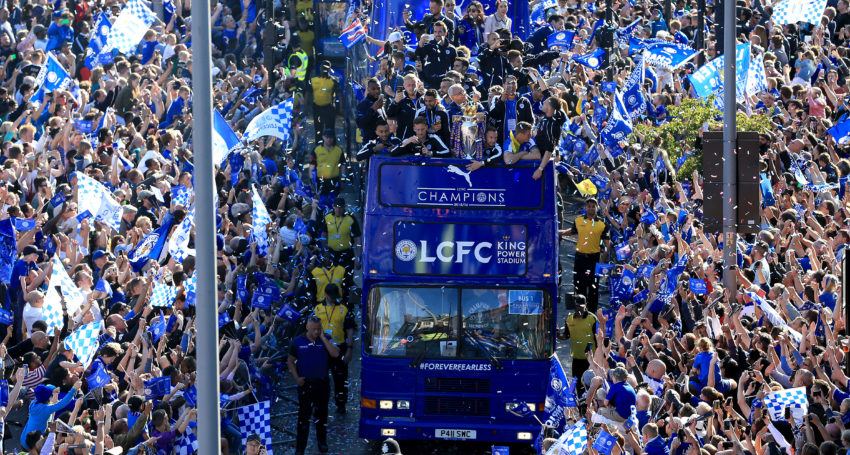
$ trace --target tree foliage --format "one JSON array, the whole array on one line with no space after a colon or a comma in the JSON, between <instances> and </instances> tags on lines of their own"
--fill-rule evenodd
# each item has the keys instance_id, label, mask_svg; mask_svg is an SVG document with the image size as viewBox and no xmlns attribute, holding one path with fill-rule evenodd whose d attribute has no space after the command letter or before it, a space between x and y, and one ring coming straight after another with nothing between
<instances>
[{"instance_id":1,"label":"tree foliage","mask_svg":"<svg viewBox=\"0 0 850 455\"><path fill-rule=\"evenodd\" d=\"M675 164L679 157L687 154L688 157L678 172L677 179L689 179L694 170L701 170L701 151L695 148L696 140L707 123L709 130L722 130L722 112L713 106L713 101L689 98L683 100L679 106L668 106L668 113L669 121L659 126L644 124L636 124L631 137L631 142L641 142L645 146L652 144L660 138L660 147L667 151L671 162ZM739 111L737 115L737 131L769 132L770 128L770 120L767 116L760 114L748 115Z\"/></svg>"}]
</instances>

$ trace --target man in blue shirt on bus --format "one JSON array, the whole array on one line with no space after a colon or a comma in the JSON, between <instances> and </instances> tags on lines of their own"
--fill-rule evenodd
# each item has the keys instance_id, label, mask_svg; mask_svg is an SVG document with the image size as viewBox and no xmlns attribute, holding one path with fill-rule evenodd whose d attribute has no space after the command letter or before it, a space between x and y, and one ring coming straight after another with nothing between
<instances>
[{"instance_id":1,"label":"man in blue shirt on bus","mask_svg":"<svg viewBox=\"0 0 850 455\"><path fill-rule=\"evenodd\" d=\"M541 157L540 151L532 137L532 125L527 122L519 122L516 126L515 132L510 132L509 138L505 142L503 149L504 153L504 160L506 164L513 164L521 160L542 160L532 176L536 180L541 178L543 174L543 170L548 163L552 152L548 152Z\"/></svg>"}]
</instances>

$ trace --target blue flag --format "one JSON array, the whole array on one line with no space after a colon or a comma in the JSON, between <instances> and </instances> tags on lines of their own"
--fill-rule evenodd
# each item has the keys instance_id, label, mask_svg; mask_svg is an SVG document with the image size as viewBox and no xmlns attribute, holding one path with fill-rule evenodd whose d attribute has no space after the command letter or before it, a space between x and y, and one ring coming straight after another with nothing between
<instances>
[{"instance_id":1,"label":"blue flag","mask_svg":"<svg viewBox=\"0 0 850 455\"><path fill-rule=\"evenodd\" d=\"M602 82L601 87L603 91L611 93L616 93L617 87L617 83L615 82Z\"/></svg>"},{"instance_id":2,"label":"blue flag","mask_svg":"<svg viewBox=\"0 0 850 455\"><path fill-rule=\"evenodd\" d=\"M625 105L621 93L615 94L615 105L611 115L605 128L599 133L604 143L609 144L617 143L623 141L632 132L633 128L632 123Z\"/></svg>"},{"instance_id":3,"label":"blue flag","mask_svg":"<svg viewBox=\"0 0 850 455\"><path fill-rule=\"evenodd\" d=\"M649 296L649 290L647 289L643 289L632 297L632 302L635 303L641 302L646 300Z\"/></svg>"},{"instance_id":4,"label":"blue flag","mask_svg":"<svg viewBox=\"0 0 850 455\"><path fill-rule=\"evenodd\" d=\"M293 324L297 323L302 316L300 312L287 303L284 303L281 307L279 311L277 312L277 316L288 320Z\"/></svg>"},{"instance_id":5,"label":"blue flag","mask_svg":"<svg viewBox=\"0 0 850 455\"><path fill-rule=\"evenodd\" d=\"M152 399L161 397L171 392L171 377L167 376L153 379L144 383L146 399L150 400Z\"/></svg>"},{"instance_id":6,"label":"blue flag","mask_svg":"<svg viewBox=\"0 0 850 455\"><path fill-rule=\"evenodd\" d=\"M11 311L8 311L2 308L0 308L0 324L11 325L13 324L13 315Z\"/></svg>"},{"instance_id":7,"label":"blue flag","mask_svg":"<svg viewBox=\"0 0 850 455\"><path fill-rule=\"evenodd\" d=\"M573 377L567 381L566 394L566 407L577 407L578 405L576 391L576 389L578 378Z\"/></svg>"},{"instance_id":8,"label":"blue flag","mask_svg":"<svg viewBox=\"0 0 850 455\"><path fill-rule=\"evenodd\" d=\"M593 69L598 69L602 64L604 60L605 52L602 48L598 48L593 51L584 55L576 56L573 59L574 61L587 67Z\"/></svg>"},{"instance_id":9,"label":"blue flag","mask_svg":"<svg viewBox=\"0 0 850 455\"><path fill-rule=\"evenodd\" d=\"M616 39L619 47L624 48L628 47L630 41L641 22L641 18L639 18L629 25L616 31Z\"/></svg>"},{"instance_id":10,"label":"blue flag","mask_svg":"<svg viewBox=\"0 0 850 455\"><path fill-rule=\"evenodd\" d=\"M598 277L606 276L610 275L611 271L613 270L614 266L613 264L601 263L597 263L595 269L595 275Z\"/></svg>"},{"instance_id":11,"label":"blue flag","mask_svg":"<svg viewBox=\"0 0 850 455\"><path fill-rule=\"evenodd\" d=\"M760 182L760 186L762 195L763 203L766 206L774 206L776 203L771 183L769 178L764 174L762 174L762 178ZM839 197L840 199L842 195L840 193Z\"/></svg>"},{"instance_id":12,"label":"blue flag","mask_svg":"<svg viewBox=\"0 0 850 455\"><path fill-rule=\"evenodd\" d=\"M232 320L227 312L225 312L219 314L218 319L219 324L219 328L221 328L228 323L232 321Z\"/></svg>"},{"instance_id":13,"label":"blue flag","mask_svg":"<svg viewBox=\"0 0 850 455\"><path fill-rule=\"evenodd\" d=\"M85 134L90 134L94 132L95 125L93 120L75 120L73 125L78 132Z\"/></svg>"},{"instance_id":14,"label":"blue flag","mask_svg":"<svg viewBox=\"0 0 850 455\"><path fill-rule=\"evenodd\" d=\"M703 295L707 293L707 284L704 280L696 278L689 278L689 288L692 293L699 295Z\"/></svg>"},{"instance_id":15,"label":"blue flag","mask_svg":"<svg viewBox=\"0 0 850 455\"><path fill-rule=\"evenodd\" d=\"M629 242L623 242L615 248L617 260L620 261L626 261L630 259L632 254Z\"/></svg>"},{"instance_id":16,"label":"blue flag","mask_svg":"<svg viewBox=\"0 0 850 455\"><path fill-rule=\"evenodd\" d=\"M652 264L644 264L638 268L637 275L637 276L642 278L646 278L650 277L654 267Z\"/></svg>"},{"instance_id":17,"label":"blue flag","mask_svg":"<svg viewBox=\"0 0 850 455\"><path fill-rule=\"evenodd\" d=\"M556 353L551 359L550 364L550 375L547 388L547 392L543 417L543 423L554 428L557 432L562 432L566 424L565 409L567 406L568 382L564 371Z\"/></svg>"},{"instance_id":18,"label":"blue flag","mask_svg":"<svg viewBox=\"0 0 850 455\"><path fill-rule=\"evenodd\" d=\"M8 406L9 392L8 382L5 380L0 380L0 407L4 407ZM0 425L0 428L2 428L2 425Z\"/></svg>"},{"instance_id":19,"label":"blue flag","mask_svg":"<svg viewBox=\"0 0 850 455\"><path fill-rule=\"evenodd\" d=\"M94 290L98 291L103 292L110 296L114 295L111 287L107 281L102 278L100 278L97 283L94 289Z\"/></svg>"},{"instance_id":20,"label":"blue flag","mask_svg":"<svg viewBox=\"0 0 850 455\"><path fill-rule=\"evenodd\" d=\"M837 124L828 130L828 132L836 141L840 145L850 141L850 119L845 119L845 120Z\"/></svg>"},{"instance_id":21,"label":"blue flag","mask_svg":"<svg viewBox=\"0 0 850 455\"><path fill-rule=\"evenodd\" d=\"M112 27L112 25L105 13L101 12L95 20L94 31L87 50L84 62L84 66L91 69L98 65L105 64L112 62L112 56L111 51L107 52L103 52L107 39Z\"/></svg>"},{"instance_id":22,"label":"blue flag","mask_svg":"<svg viewBox=\"0 0 850 455\"><path fill-rule=\"evenodd\" d=\"M603 429L597 436L592 448L596 450L600 453L606 455L610 455L613 449L617 442L617 439L613 436L609 434Z\"/></svg>"},{"instance_id":23,"label":"blue flag","mask_svg":"<svg viewBox=\"0 0 850 455\"><path fill-rule=\"evenodd\" d=\"M147 330L151 333L151 337L154 343L157 343L160 339L166 332L167 323L164 318L162 312L160 312L160 317L153 322Z\"/></svg>"},{"instance_id":24,"label":"blue flag","mask_svg":"<svg viewBox=\"0 0 850 455\"><path fill-rule=\"evenodd\" d=\"M158 260L163 248L167 242L169 233L174 220L172 216L167 215L162 226L145 236L139 244L132 250L128 256L134 271L138 273L150 260Z\"/></svg>"},{"instance_id":25,"label":"blue flag","mask_svg":"<svg viewBox=\"0 0 850 455\"><path fill-rule=\"evenodd\" d=\"M624 268L619 278L614 281L613 285L609 283L611 293L610 294L612 300L619 302L625 302L629 301L634 289L634 284L636 277L634 272L628 269Z\"/></svg>"},{"instance_id":26,"label":"blue flag","mask_svg":"<svg viewBox=\"0 0 850 455\"><path fill-rule=\"evenodd\" d=\"M237 298L244 304L248 304L250 301L250 294L247 289L247 275L238 275L237 278Z\"/></svg>"},{"instance_id":27,"label":"blue flag","mask_svg":"<svg viewBox=\"0 0 850 455\"><path fill-rule=\"evenodd\" d=\"M230 126L220 113L216 109L213 116L213 123L212 146L213 160L214 164L222 164L225 160L232 149L238 145L239 139Z\"/></svg>"},{"instance_id":28,"label":"blue flag","mask_svg":"<svg viewBox=\"0 0 850 455\"><path fill-rule=\"evenodd\" d=\"M72 79L65 69L52 53L47 53L47 61L39 73L35 83L40 86L39 90L42 94L51 92L58 89L66 89L72 84Z\"/></svg>"},{"instance_id":29,"label":"blue flag","mask_svg":"<svg viewBox=\"0 0 850 455\"><path fill-rule=\"evenodd\" d=\"M645 206L645 209L641 217L640 222L649 224L653 224L659 219L652 208Z\"/></svg>"},{"instance_id":30,"label":"blue flag","mask_svg":"<svg viewBox=\"0 0 850 455\"><path fill-rule=\"evenodd\" d=\"M13 217L15 230L18 231L28 231L33 229L36 227L36 223L35 219L17 218Z\"/></svg>"},{"instance_id":31,"label":"blue flag","mask_svg":"<svg viewBox=\"0 0 850 455\"><path fill-rule=\"evenodd\" d=\"M99 387L102 387L110 382L111 378L107 372L103 370L105 369L98 364L94 372L88 376L87 381L89 389L95 389Z\"/></svg>"},{"instance_id":32,"label":"blue flag","mask_svg":"<svg viewBox=\"0 0 850 455\"><path fill-rule=\"evenodd\" d=\"M645 64L670 71L672 71L682 66L697 55L696 51L688 45L677 43L662 42L651 44L645 47L643 55L645 60Z\"/></svg>"},{"instance_id":33,"label":"blue flag","mask_svg":"<svg viewBox=\"0 0 850 455\"><path fill-rule=\"evenodd\" d=\"M50 204L55 208L57 207L65 201L67 200L67 196L64 193L60 192L50 199Z\"/></svg>"},{"instance_id":34,"label":"blue flag","mask_svg":"<svg viewBox=\"0 0 850 455\"><path fill-rule=\"evenodd\" d=\"M191 407L197 407L197 390L194 384L184 391L183 396L187 403Z\"/></svg>"},{"instance_id":35,"label":"blue flag","mask_svg":"<svg viewBox=\"0 0 850 455\"><path fill-rule=\"evenodd\" d=\"M17 253L16 234L11 217L0 221L0 280L7 283L11 280L12 270L17 258Z\"/></svg>"},{"instance_id":36,"label":"blue flag","mask_svg":"<svg viewBox=\"0 0 850 455\"><path fill-rule=\"evenodd\" d=\"M560 46L566 49L571 49L575 34L575 30L565 30L561 31L557 31L549 35L547 42L548 47L551 48L556 46Z\"/></svg>"},{"instance_id":37,"label":"blue flag","mask_svg":"<svg viewBox=\"0 0 850 455\"><path fill-rule=\"evenodd\" d=\"M515 406L508 410L510 411L508 412L518 417L523 417L523 418L532 416L533 412L528 405L524 402L515 403Z\"/></svg>"}]
</instances>

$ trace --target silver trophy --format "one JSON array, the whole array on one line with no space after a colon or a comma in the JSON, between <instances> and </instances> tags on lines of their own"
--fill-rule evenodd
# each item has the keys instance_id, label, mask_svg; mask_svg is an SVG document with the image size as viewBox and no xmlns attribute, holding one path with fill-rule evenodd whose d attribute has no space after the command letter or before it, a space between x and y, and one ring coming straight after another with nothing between
<instances>
[{"instance_id":1,"label":"silver trophy","mask_svg":"<svg viewBox=\"0 0 850 455\"><path fill-rule=\"evenodd\" d=\"M475 103L471 102L464 105L461 127L461 139L463 147L464 158L470 159L477 154L481 147L480 142L480 126L477 117L477 109Z\"/></svg>"}]
</instances>

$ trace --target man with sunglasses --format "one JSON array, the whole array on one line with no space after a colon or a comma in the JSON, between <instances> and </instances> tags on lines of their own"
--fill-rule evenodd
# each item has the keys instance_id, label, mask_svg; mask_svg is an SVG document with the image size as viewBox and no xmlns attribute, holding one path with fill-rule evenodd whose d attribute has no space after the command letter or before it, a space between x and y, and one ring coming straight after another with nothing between
<instances>
[{"instance_id":1,"label":"man with sunglasses","mask_svg":"<svg viewBox=\"0 0 850 455\"><path fill-rule=\"evenodd\" d=\"M338 347L327 338L320 318L313 316L308 319L306 326L306 333L296 338L291 342L288 359L288 368L298 387L299 408L297 424L296 455L303 455L307 446L311 416L315 410L316 437L320 453L328 453L327 430L328 405L330 394L330 385L328 377L329 366L331 359L339 357L340 351Z\"/></svg>"}]
</instances>

